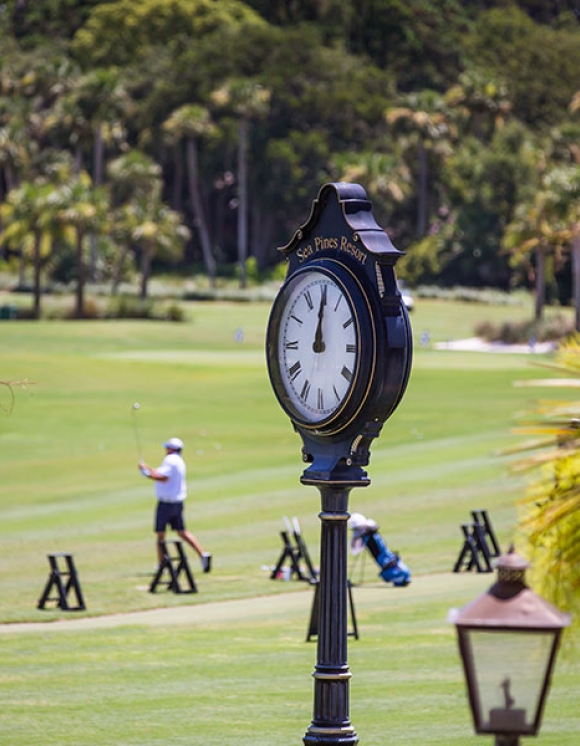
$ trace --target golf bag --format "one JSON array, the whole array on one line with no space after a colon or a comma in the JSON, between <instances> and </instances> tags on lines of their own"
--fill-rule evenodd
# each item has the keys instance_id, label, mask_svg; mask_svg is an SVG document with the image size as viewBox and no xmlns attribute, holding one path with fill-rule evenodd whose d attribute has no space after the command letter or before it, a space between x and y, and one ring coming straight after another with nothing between
<instances>
[{"instance_id":1,"label":"golf bag","mask_svg":"<svg viewBox=\"0 0 580 746\"><path fill-rule=\"evenodd\" d=\"M351 545L351 551L355 556L366 548L372 555L380 569L379 576L386 582L392 582L394 586L407 586L411 581L411 572L399 556L390 550L379 532L377 523L371 519L367 519L362 514L353 513L347 522L353 533Z\"/></svg>"}]
</instances>

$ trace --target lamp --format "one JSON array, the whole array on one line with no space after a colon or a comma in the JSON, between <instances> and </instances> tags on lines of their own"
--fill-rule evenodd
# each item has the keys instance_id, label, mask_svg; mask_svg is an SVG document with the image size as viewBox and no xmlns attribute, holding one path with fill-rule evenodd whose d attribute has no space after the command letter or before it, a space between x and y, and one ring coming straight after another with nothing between
<instances>
[{"instance_id":1,"label":"lamp","mask_svg":"<svg viewBox=\"0 0 580 746\"><path fill-rule=\"evenodd\" d=\"M571 621L570 615L562 612L532 591L525 583L525 571L530 565L512 548L497 561L498 576L496 583L485 593L460 610L451 610L450 619L456 626L475 731L479 734L496 734L495 746L518 746L520 735L535 736L539 728L562 631Z\"/></svg>"}]
</instances>

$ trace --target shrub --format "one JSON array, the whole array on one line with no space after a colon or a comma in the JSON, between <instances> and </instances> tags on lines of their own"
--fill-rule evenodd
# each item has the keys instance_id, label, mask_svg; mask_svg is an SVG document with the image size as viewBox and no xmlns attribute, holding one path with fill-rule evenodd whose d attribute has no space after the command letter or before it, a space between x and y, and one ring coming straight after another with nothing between
<instances>
[{"instance_id":1,"label":"shrub","mask_svg":"<svg viewBox=\"0 0 580 746\"><path fill-rule=\"evenodd\" d=\"M489 342L502 342L508 344L527 344L533 339L537 342L557 341L567 337L574 332L573 323L561 315L561 313L538 322L533 321L505 322L497 324L487 321L480 322L474 329L477 336Z\"/></svg>"},{"instance_id":2,"label":"shrub","mask_svg":"<svg viewBox=\"0 0 580 746\"><path fill-rule=\"evenodd\" d=\"M148 319L155 318L154 313L154 303L149 299L143 300L126 296L119 296L110 301L107 308L106 317L119 319L123 318L136 319Z\"/></svg>"},{"instance_id":3,"label":"shrub","mask_svg":"<svg viewBox=\"0 0 580 746\"><path fill-rule=\"evenodd\" d=\"M177 322L183 322L185 319L185 313L182 307L178 304L172 302L165 310L165 317L168 321Z\"/></svg>"}]
</instances>

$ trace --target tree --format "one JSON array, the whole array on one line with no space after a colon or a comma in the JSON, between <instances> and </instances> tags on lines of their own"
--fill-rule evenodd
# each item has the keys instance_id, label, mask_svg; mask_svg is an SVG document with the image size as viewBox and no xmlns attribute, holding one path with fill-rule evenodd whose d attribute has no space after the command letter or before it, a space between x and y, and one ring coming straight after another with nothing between
<instances>
[{"instance_id":1,"label":"tree","mask_svg":"<svg viewBox=\"0 0 580 746\"><path fill-rule=\"evenodd\" d=\"M131 240L141 249L141 284L140 295L141 299L146 299L148 294L148 285L153 257L160 254L166 258L177 257L182 248L182 243L189 238L189 231L182 223L181 215L169 208L161 202L148 199L140 199L126 206L125 214L127 222L127 227Z\"/></svg>"},{"instance_id":2,"label":"tree","mask_svg":"<svg viewBox=\"0 0 580 746\"><path fill-rule=\"evenodd\" d=\"M237 176L239 205L238 206L238 265L240 276L240 287L246 287L246 262L248 254L248 227L247 158L250 121L265 117L268 111L271 93L258 82L247 79L230 79L226 84L212 93L212 101L218 107L234 114L238 122L238 172Z\"/></svg>"},{"instance_id":3,"label":"tree","mask_svg":"<svg viewBox=\"0 0 580 746\"><path fill-rule=\"evenodd\" d=\"M136 222L134 216L137 204L154 203L160 201L162 188L161 167L142 151L132 150L108 163L107 170L112 208L112 234L119 243L119 251L114 265L111 292L115 294L118 288L127 257L132 246L132 238L131 234Z\"/></svg>"},{"instance_id":4,"label":"tree","mask_svg":"<svg viewBox=\"0 0 580 746\"><path fill-rule=\"evenodd\" d=\"M539 184L539 157L528 130L513 120L497 130L489 143L482 142L473 136L463 137L442 166L439 189L442 196L437 212L431 219L429 233L436 241L444 267L438 277L428 277L427 282L476 286L493 286L509 290L514 279L520 284L527 284L527 277L521 278L510 264L508 254L501 248L506 227L514 218L517 203L531 200Z\"/></svg>"},{"instance_id":5,"label":"tree","mask_svg":"<svg viewBox=\"0 0 580 746\"><path fill-rule=\"evenodd\" d=\"M0 241L15 245L22 251L23 247L30 246L34 281L33 290L33 314L36 319L40 318L41 310L41 276L42 268L50 255L55 222L49 199L54 187L44 179L34 182L26 182L20 187L11 191L6 202L0 209L0 213L6 227L0 235Z\"/></svg>"},{"instance_id":6,"label":"tree","mask_svg":"<svg viewBox=\"0 0 580 746\"><path fill-rule=\"evenodd\" d=\"M512 108L509 100L506 84L477 70L461 73L458 82L445 93L446 102L450 107L459 109L465 112L466 126L466 132L472 132L480 141L490 142L497 128L504 125Z\"/></svg>"},{"instance_id":7,"label":"tree","mask_svg":"<svg viewBox=\"0 0 580 746\"><path fill-rule=\"evenodd\" d=\"M467 66L482 70L496 79L505 82L512 106L512 113L521 121L538 130L556 124L565 114L570 100L578 85L578 70L580 66L580 47L578 43L578 27L576 22L564 23L560 26L553 27L534 22L516 2L480 13L463 41Z\"/></svg>"},{"instance_id":8,"label":"tree","mask_svg":"<svg viewBox=\"0 0 580 746\"><path fill-rule=\"evenodd\" d=\"M338 179L342 181L360 183L365 189L373 205L373 210L378 222L382 225L382 219L388 220L397 205L409 198L411 193L412 175L405 161L394 153L385 153L376 151L358 153L336 154L333 159L334 164L340 173Z\"/></svg>"},{"instance_id":9,"label":"tree","mask_svg":"<svg viewBox=\"0 0 580 746\"><path fill-rule=\"evenodd\" d=\"M198 105L184 105L173 112L163 125L168 141L175 144L185 139L186 156L189 192L193 210L193 220L198 232L205 266L211 286L215 287L216 271L216 262L213 254L210 237L201 194L198 160L198 144L201 140L212 137L216 131L216 126L212 121L208 109ZM177 158L181 154L177 150Z\"/></svg>"},{"instance_id":10,"label":"tree","mask_svg":"<svg viewBox=\"0 0 580 746\"><path fill-rule=\"evenodd\" d=\"M76 177L72 178L53 192L48 198L49 206L55 211L56 219L64 229L71 229L74 235L76 271L75 318L84 318L84 299L87 269L85 258L84 242L87 235L94 235L104 232L107 225L109 203L106 193L102 187L98 188L94 187L90 177L84 170Z\"/></svg>"},{"instance_id":11,"label":"tree","mask_svg":"<svg viewBox=\"0 0 580 746\"><path fill-rule=\"evenodd\" d=\"M104 182L105 147L113 145L120 149L125 142L125 122L131 110L131 101L123 84L120 70L111 68L93 70L81 76L72 84L69 92L58 100L52 110L47 123L53 129L64 129L75 152L77 175L84 167L85 154L92 151L92 177L94 186L99 188ZM95 237L91 236L89 275L91 279L95 279L98 258Z\"/></svg>"},{"instance_id":12,"label":"tree","mask_svg":"<svg viewBox=\"0 0 580 746\"><path fill-rule=\"evenodd\" d=\"M514 262L526 261L533 274L535 289L535 304L534 317L536 322L542 321L546 290L546 264L549 257L554 256L558 258L563 241L562 226L556 224L557 212L554 195L545 179L543 188L539 189L529 201L522 202L516 207L514 218L506 228L503 245L510 253Z\"/></svg>"},{"instance_id":13,"label":"tree","mask_svg":"<svg viewBox=\"0 0 580 746\"><path fill-rule=\"evenodd\" d=\"M418 237L422 237L426 234L429 212L428 198L429 176L429 154L444 155L449 152L448 148L451 141L455 139L457 132L450 113L441 97L433 91L424 91L418 94L410 94L404 98L402 106L388 108L385 113L386 122L392 129L394 133L401 132L408 137L408 147L416 150L418 161L418 196L416 232Z\"/></svg>"},{"instance_id":14,"label":"tree","mask_svg":"<svg viewBox=\"0 0 580 746\"><path fill-rule=\"evenodd\" d=\"M575 311L575 329L580 333L580 166L564 166L552 169L545 179L546 187L551 193L554 205L554 212L563 227L557 236L563 244L569 246L571 255L572 287L573 300Z\"/></svg>"},{"instance_id":15,"label":"tree","mask_svg":"<svg viewBox=\"0 0 580 746\"><path fill-rule=\"evenodd\" d=\"M222 0L218 3L213 0L118 0L112 3L101 3L95 6L83 27L76 33L72 46L73 53L86 68L113 65L126 66L148 53L152 46L177 48L187 40L198 42L203 37L216 31L226 34L231 30L246 25L264 25L263 19L240 0Z\"/></svg>"}]
</instances>

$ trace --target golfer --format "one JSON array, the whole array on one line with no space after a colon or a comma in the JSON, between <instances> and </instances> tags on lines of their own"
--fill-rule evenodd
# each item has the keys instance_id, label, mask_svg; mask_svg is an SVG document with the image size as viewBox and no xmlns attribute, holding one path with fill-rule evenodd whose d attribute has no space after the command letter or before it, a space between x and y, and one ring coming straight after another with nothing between
<instances>
[{"instance_id":1,"label":"golfer","mask_svg":"<svg viewBox=\"0 0 580 746\"><path fill-rule=\"evenodd\" d=\"M186 466L181 453L183 446L182 440L178 438L171 438L163 444L167 454L157 469L150 467L144 461L139 462L139 469L144 476L155 481L157 504L154 529L157 534L157 547L159 563L163 562L163 553L161 543L165 538L165 532L168 525L197 552L201 560L202 567L204 574L211 570L211 554L203 550L196 537L186 529L183 514L183 504L187 495L186 474Z\"/></svg>"}]
</instances>

